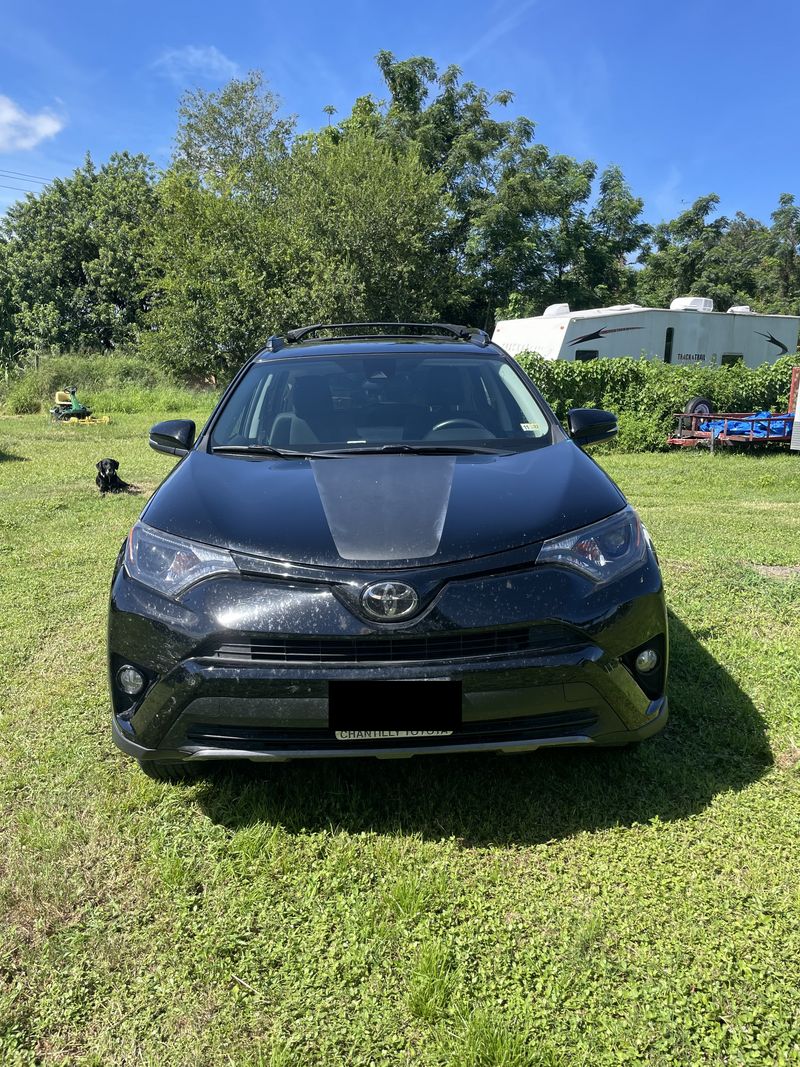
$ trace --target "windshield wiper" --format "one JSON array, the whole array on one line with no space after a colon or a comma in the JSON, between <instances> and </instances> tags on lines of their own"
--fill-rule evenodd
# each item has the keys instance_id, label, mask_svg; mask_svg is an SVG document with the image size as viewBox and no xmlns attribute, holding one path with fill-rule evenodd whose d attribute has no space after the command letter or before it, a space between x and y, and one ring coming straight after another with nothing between
<instances>
[{"instance_id":1,"label":"windshield wiper","mask_svg":"<svg viewBox=\"0 0 800 1067\"><path fill-rule=\"evenodd\" d=\"M381 445L348 447L332 450L309 453L309 458L331 458L352 455L408 454L421 455L509 454L513 449L476 446L395 443Z\"/></svg>"},{"instance_id":2,"label":"windshield wiper","mask_svg":"<svg viewBox=\"0 0 800 1067\"><path fill-rule=\"evenodd\" d=\"M265 445L218 445L211 448L211 453L234 454L251 454L293 458L307 458L313 453L278 448L273 446Z\"/></svg>"},{"instance_id":3,"label":"windshield wiper","mask_svg":"<svg viewBox=\"0 0 800 1067\"><path fill-rule=\"evenodd\" d=\"M383 444L385 445L345 447L340 449L311 451L302 451L279 448L267 445L224 445L212 446L211 452L222 454L247 454L272 456L284 458L299 458L312 459L338 458L350 455L408 454L419 455L429 455L510 454L514 449L473 446L398 443Z\"/></svg>"}]
</instances>

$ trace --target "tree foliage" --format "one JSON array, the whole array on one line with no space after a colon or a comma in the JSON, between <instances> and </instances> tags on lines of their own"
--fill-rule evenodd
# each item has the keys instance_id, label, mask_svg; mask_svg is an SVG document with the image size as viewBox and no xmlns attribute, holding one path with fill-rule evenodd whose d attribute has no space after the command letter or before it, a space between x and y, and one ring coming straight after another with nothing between
<instances>
[{"instance_id":1,"label":"tree foliage","mask_svg":"<svg viewBox=\"0 0 800 1067\"><path fill-rule=\"evenodd\" d=\"M13 367L17 356L17 344L15 334L15 312L12 288L12 278L9 261L8 242L0 236L0 368L6 371Z\"/></svg>"},{"instance_id":2,"label":"tree foliage","mask_svg":"<svg viewBox=\"0 0 800 1067\"><path fill-rule=\"evenodd\" d=\"M146 157L119 152L98 168L89 159L71 175L13 205L0 225L0 358L8 365L27 352L79 348L108 350L134 343L169 370L193 377L228 374L270 334L306 322L329 320L443 319L491 328L496 317L540 314L548 303L567 301L575 309L633 301L659 307L686 293L711 296L720 309L744 302L761 311L800 312L800 208L790 193L782 195L769 225L741 214L720 217L715 193L702 197L675 218L650 228L642 219L644 203L628 187L621 169L554 153L536 140L533 120L510 112L514 96L508 89L493 93L424 55L401 59L384 50L377 57L386 97L361 96L339 123L329 105L321 129L301 133L257 70L212 92L193 90L180 99L173 160L161 174Z\"/></svg>"},{"instance_id":3,"label":"tree foliage","mask_svg":"<svg viewBox=\"0 0 800 1067\"><path fill-rule=\"evenodd\" d=\"M269 324L281 311L275 287L281 281L280 245L271 218L255 210L247 199L215 194L192 175L170 170L160 182L161 223L154 237L154 256L162 272L149 320L150 329L143 334L141 343L145 351L163 365L182 375L197 377L215 375L237 366L272 332Z\"/></svg>"},{"instance_id":4,"label":"tree foliage","mask_svg":"<svg viewBox=\"0 0 800 1067\"><path fill-rule=\"evenodd\" d=\"M449 257L455 269L446 313L489 327L498 308L512 303L519 313L533 313L554 299L567 299L578 305L629 295L636 282L626 258L639 247L650 229L639 220L644 204L630 193L619 167L609 167L600 178L595 205L589 209L596 173L595 163L551 154L545 146L534 143L535 124L527 117L501 119L496 116L514 101L509 89L491 95L471 81L462 82L459 68L453 65L440 72L429 57L396 60L391 52L380 52L377 58L390 97L382 103L369 96L358 99L349 118L338 127L341 136L365 127L396 150L410 144L417 147L423 167L443 178L447 224L441 235L441 254Z\"/></svg>"},{"instance_id":5,"label":"tree foliage","mask_svg":"<svg viewBox=\"0 0 800 1067\"><path fill-rule=\"evenodd\" d=\"M232 79L221 89L213 92L197 89L184 93L179 105L174 157L176 167L193 173L205 184L220 192L241 192L261 198L271 191L269 178L271 165L285 157L294 128L294 119L280 116L280 101L265 84L262 72L252 71L243 79Z\"/></svg>"},{"instance_id":6,"label":"tree foliage","mask_svg":"<svg viewBox=\"0 0 800 1067\"><path fill-rule=\"evenodd\" d=\"M439 180L424 171L413 148L396 155L367 131L357 131L342 142L323 134L296 140L285 159L273 164L271 178L276 193L269 202L211 189L184 168L171 169L161 181L162 222L155 240L155 256L163 273L145 345L163 363L183 371L210 374L234 368L272 333L304 321L381 320L403 318L412 307L416 316L438 316L435 295L448 267L432 252L443 220Z\"/></svg>"},{"instance_id":7,"label":"tree foliage","mask_svg":"<svg viewBox=\"0 0 800 1067\"><path fill-rule=\"evenodd\" d=\"M800 311L800 209L790 194L782 194L770 227L739 212L732 218L712 217L719 203L718 195L710 194L700 198L676 218L657 227L641 252L640 259L643 265L636 282L639 302L653 306L667 306L674 297L692 292L713 298L716 308L725 309L735 305L748 304L756 311L795 314Z\"/></svg>"},{"instance_id":8,"label":"tree foliage","mask_svg":"<svg viewBox=\"0 0 800 1067\"><path fill-rule=\"evenodd\" d=\"M291 282L293 310L298 319L309 321L401 320L409 315L422 320L439 317L445 308L442 298L450 286L449 262L437 254L444 222L440 178L425 171L414 146L393 153L368 131L354 133L339 144L327 137L304 140L295 146L288 166L280 207L280 224L295 265Z\"/></svg>"},{"instance_id":9,"label":"tree foliage","mask_svg":"<svg viewBox=\"0 0 800 1067\"><path fill-rule=\"evenodd\" d=\"M151 298L155 274L150 247L157 206L152 163L145 157L119 153L97 170L90 158L68 178L56 180L37 196L30 194L10 207L3 224L14 308L17 342L31 350L80 347L110 349L136 340Z\"/></svg>"}]
</instances>

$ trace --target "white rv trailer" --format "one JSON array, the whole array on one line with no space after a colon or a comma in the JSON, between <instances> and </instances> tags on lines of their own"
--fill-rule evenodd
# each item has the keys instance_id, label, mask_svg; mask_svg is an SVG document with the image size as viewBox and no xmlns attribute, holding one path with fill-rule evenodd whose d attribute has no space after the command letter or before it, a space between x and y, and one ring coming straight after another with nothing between
<instances>
[{"instance_id":1,"label":"white rv trailer","mask_svg":"<svg viewBox=\"0 0 800 1067\"><path fill-rule=\"evenodd\" d=\"M731 307L726 313L714 312L712 299L692 296L673 299L669 310L643 307L633 304L571 312L568 304L551 304L540 317L498 321L492 339L512 355L533 351L548 359L588 360L600 357L641 356L678 365L720 366L741 361L751 367L774 361L782 355L797 352L800 317L756 314L747 306Z\"/></svg>"}]
</instances>

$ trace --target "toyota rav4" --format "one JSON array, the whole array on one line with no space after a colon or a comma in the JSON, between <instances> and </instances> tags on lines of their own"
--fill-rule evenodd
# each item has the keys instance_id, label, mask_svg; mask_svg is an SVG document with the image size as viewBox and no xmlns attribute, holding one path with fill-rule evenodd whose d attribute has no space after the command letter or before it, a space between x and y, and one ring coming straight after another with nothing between
<instances>
[{"instance_id":1,"label":"toyota rav4","mask_svg":"<svg viewBox=\"0 0 800 1067\"><path fill-rule=\"evenodd\" d=\"M564 429L520 366L482 332L456 326L394 323L305 327L273 339L238 372L198 436L192 421L167 421L151 428L150 444L180 459L147 504L117 558L110 603L108 649L114 739L150 776L183 778L208 760L276 761L356 756L389 757L473 751L519 752L554 746L624 745L655 734L666 722L667 625L659 566L646 529L615 484L583 449L616 433L616 417L599 409L573 409Z\"/></svg>"}]
</instances>

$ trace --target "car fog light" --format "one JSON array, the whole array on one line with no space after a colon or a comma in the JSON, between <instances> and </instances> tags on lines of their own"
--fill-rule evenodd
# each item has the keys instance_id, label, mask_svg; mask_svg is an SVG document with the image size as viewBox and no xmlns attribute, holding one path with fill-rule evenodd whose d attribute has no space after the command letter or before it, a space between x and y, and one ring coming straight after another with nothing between
<instances>
[{"instance_id":1,"label":"car fog light","mask_svg":"<svg viewBox=\"0 0 800 1067\"><path fill-rule=\"evenodd\" d=\"M635 661L636 670L641 673L648 673L655 669L659 662L658 654L652 649L645 649L638 654Z\"/></svg>"},{"instance_id":2,"label":"car fog light","mask_svg":"<svg viewBox=\"0 0 800 1067\"><path fill-rule=\"evenodd\" d=\"M128 695L133 696L137 695L144 687L145 683L145 679L141 672L134 667L129 665L125 665L119 669L117 676L117 681L121 690Z\"/></svg>"}]
</instances>

